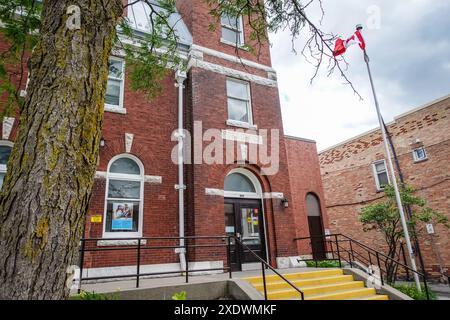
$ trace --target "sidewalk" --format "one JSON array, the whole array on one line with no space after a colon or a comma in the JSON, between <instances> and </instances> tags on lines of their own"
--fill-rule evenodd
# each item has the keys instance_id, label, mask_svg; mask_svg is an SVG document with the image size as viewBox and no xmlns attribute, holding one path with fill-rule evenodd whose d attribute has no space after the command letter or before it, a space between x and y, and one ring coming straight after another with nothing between
<instances>
[{"instance_id":1,"label":"sidewalk","mask_svg":"<svg viewBox=\"0 0 450 320\"><path fill-rule=\"evenodd\" d=\"M435 292L438 300L450 300L450 287L449 285L441 284L429 284L429 286L433 292Z\"/></svg>"}]
</instances>

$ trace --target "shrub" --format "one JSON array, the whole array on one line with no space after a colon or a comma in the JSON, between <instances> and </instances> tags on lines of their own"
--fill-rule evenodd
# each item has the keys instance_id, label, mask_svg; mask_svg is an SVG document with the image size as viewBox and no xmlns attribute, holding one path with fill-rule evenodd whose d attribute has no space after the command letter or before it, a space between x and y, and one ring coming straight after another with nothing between
<instances>
[{"instance_id":1,"label":"shrub","mask_svg":"<svg viewBox=\"0 0 450 320\"><path fill-rule=\"evenodd\" d=\"M316 267L321 268L340 268L339 263L338 261L330 260L327 260L323 261L317 261L317 266L315 261L306 261L306 263L307 267L314 268Z\"/></svg>"},{"instance_id":2,"label":"shrub","mask_svg":"<svg viewBox=\"0 0 450 320\"><path fill-rule=\"evenodd\" d=\"M93 291L92 292L82 291L81 292L81 293L70 298L72 300L118 300L119 298L119 294L117 293L113 294L107 293L97 293Z\"/></svg>"},{"instance_id":3,"label":"shrub","mask_svg":"<svg viewBox=\"0 0 450 320\"><path fill-rule=\"evenodd\" d=\"M414 284L410 285L411 284L407 284L405 285L394 285L394 288L407 295L415 300L427 300L426 292L424 287L422 284L422 290L423 291L419 292ZM436 294L433 292L428 288L429 296L430 296L430 300L436 300Z\"/></svg>"},{"instance_id":4,"label":"shrub","mask_svg":"<svg viewBox=\"0 0 450 320\"><path fill-rule=\"evenodd\" d=\"M183 291L181 292L176 293L172 296L172 300L187 300L187 295L185 291Z\"/></svg>"}]
</instances>

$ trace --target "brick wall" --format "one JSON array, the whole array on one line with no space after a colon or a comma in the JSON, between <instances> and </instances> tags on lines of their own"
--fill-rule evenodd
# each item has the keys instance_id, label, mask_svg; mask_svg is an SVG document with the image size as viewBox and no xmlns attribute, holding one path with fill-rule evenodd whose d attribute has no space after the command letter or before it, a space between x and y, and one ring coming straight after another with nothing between
<instances>
[{"instance_id":1,"label":"brick wall","mask_svg":"<svg viewBox=\"0 0 450 320\"><path fill-rule=\"evenodd\" d=\"M222 30L221 29L220 22L216 22L209 13L210 9L204 0L179 0L177 3L177 8L192 35L195 44L222 52L231 55L236 55L236 47L220 42ZM270 52L270 48L268 44L264 43L260 47L250 41L251 28L245 18L243 21L244 28L243 26L245 44L253 46L258 50L258 54L256 55L245 50L239 50L239 56L242 58L269 66L271 65ZM215 29L211 32L209 26L214 25Z\"/></svg>"},{"instance_id":2,"label":"brick wall","mask_svg":"<svg viewBox=\"0 0 450 320\"><path fill-rule=\"evenodd\" d=\"M316 142L308 140L290 137L286 137L286 146L292 195L292 204L294 213L296 228L296 237L300 238L309 236L309 230L306 203L305 201L307 194L311 193L317 196L320 202L322 214L322 221L324 230L329 228L328 218L325 205L324 196L317 153ZM297 244L300 252L304 252L309 249L306 241L298 241Z\"/></svg>"},{"instance_id":3,"label":"brick wall","mask_svg":"<svg viewBox=\"0 0 450 320\"><path fill-rule=\"evenodd\" d=\"M450 97L445 97L428 105L396 118L394 122L388 125L406 183L412 186L417 190L416 195L423 197L428 201L429 206L445 214L450 217L450 130ZM321 170L325 193L326 205L330 221L330 227L333 231L343 233L362 241L369 245L383 247L382 235L374 232L364 233L359 218L360 207L374 203L382 199L383 193L377 192L371 164L377 160L384 159L384 148L379 130L374 130L324 151L319 154ZM426 267L429 272L436 272L438 262L437 251L441 256L445 266L450 267L450 232L446 228L437 227L435 240L437 250L433 251L429 235L420 235L421 250L425 260ZM412 153L413 149L421 145L425 147L429 160L415 164ZM416 138L422 142L417 143Z\"/></svg>"},{"instance_id":4,"label":"brick wall","mask_svg":"<svg viewBox=\"0 0 450 320\"><path fill-rule=\"evenodd\" d=\"M283 207L280 199L264 198L262 202L265 218L270 262L275 265L276 257L294 256L298 253L294 237L308 233L303 220L304 194L295 197L290 188L304 192L311 189L321 197L319 177L316 173L303 172L303 168L317 168L317 157L313 156L315 148L307 144L303 146L305 154L297 154L297 145L287 142L284 137L278 90L275 85L264 85L250 80L253 118L259 129L278 130L279 170L275 175L265 175L262 169L267 165L261 162L241 165L236 163L240 148L236 142L234 149L235 158L233 164L213 164L185 165L185 174L187 189L185 193L186 217L186 234L198 236L216 236L225 234L224 197L205 195L205 188L223 189L226 175L234 168L244 167L256 175L265 194L282 193L293 205L287 209ZM125 73L124 114L106 111L104 115L103 138L106 144L100 148L99 173L106 172L112 158L125 152L125 133L135 135L130 153L142 162L145 175L162 177L162 184L144 183L143 220L142 236L148 237L178 236L178 194L174 187L177 182L177 165L172 162L171 153L177 142L171 141L171 134L177 127L178 89L174 87L174 73L170 72L162 83L162 94L150 101L142 94L131 90L128 79L129 74ZM217 55L203 54L203 60L217 66L219 70L208 70L193 66L189 71L184 92L186 128L192 132L194 121L202 121L203 131L211 128L233 130L238 128L227 125L226 76L219 71L227 68L269 80L268 70L271 64L268 44L262 46L259 56L241 49L238 56L261 65L257 67L234 62ZM220 42L221 29L219 24L214 32L207 31L211 20L205 3L199 0L191 1L177 1L178 8L192 34L195 44L229 55L236 56L235 47ZM86 216L85 234L86 238L102 238L105 202L106 179L99 174L95 180L90 206ZM131 266L136 264L136 251L134 245L128 250L85 254L85 267ZM176 263L179 259L172 248L164 251L145 251L142 256L141 264ZM225 250L221 249L190 250L190 258L203 261L226 260ZM289 167L286 149L292 147L294 151L291 155L294 162L301 161L302 166ZM91 222L91 216L103 216L102 223ZM250 30L244 22L245 39L249 39ZM271 151L271 141L265 141L262 146ZM294 171L296 180L292 185L290 175ZM302 187L304 178L308 177L308 187ZM0 40L0 50L5 50L6 44ZM10 139L14 141L14 129ZM96 241L88 245L95 247ZM209 143L203 142L203 148Z\"/></svg>"}]
</instances>

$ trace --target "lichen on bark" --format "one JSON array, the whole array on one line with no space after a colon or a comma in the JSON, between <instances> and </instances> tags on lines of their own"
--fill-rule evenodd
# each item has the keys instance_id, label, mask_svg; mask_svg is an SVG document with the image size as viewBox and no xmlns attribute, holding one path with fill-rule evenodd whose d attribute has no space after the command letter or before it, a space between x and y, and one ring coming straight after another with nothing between
<instances>
[{"instance_id":1,"label":"lichen on bark","mask_svg":"<svg viewBox=\"0 0 450 320\"><path fill-rule=\"evenodd\" d=\"M30 59L31 74L26 97L21 113L18 132L8 165L8 170L0 198L0 299L62 299L68 296L69 291L65 284L67 267L78 262L78 243L93 184L98 156L103 118L103 107L108 71L108 61L116 28L123 11L122 0L70 0L45 0L42 15L42 27L39 40ZM68 5L76 5L81 9L82 25L79 30L69 30L66 26Z\"/></svg>"}]
</instances>

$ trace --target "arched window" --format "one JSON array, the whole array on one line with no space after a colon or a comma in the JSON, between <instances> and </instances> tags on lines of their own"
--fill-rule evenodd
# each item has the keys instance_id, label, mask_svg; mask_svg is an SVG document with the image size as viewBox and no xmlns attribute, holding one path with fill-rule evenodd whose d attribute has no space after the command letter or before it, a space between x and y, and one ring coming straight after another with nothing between
<instances>
[{"instance_id":1,"label":"arched window","mask_svg":"<svg viewBox=\"0 0 450 320\"><path fill-rule=\"evenodd\" d=\"M12 147L12 143L8 142L0 142L0 188L1 188L3 184L4 176L6 175L7 167L7 163L11 153Z\"/></svg>"},{"instance_id":2,"label":"arched window","mask_svg":"<svg viewBox=\"0 0 450 320\"><path fill-rule=\"evenodd\" d=\"M320 217L321 215L320 203L319 200L316 195L312 194L313 193L308 193L306 197L307 215L311 217Z\"/></svg>"},{"instance_id":3,"label":"arched window","mask_svg":"<svg viewBox=\"0 0 450 320\"><path fill-rule=\"evenodd\" d=\"M224 186L224 196L227 198L239 198L260 199L263 197L263 193L261 185L257 177L250 171L246 169L242 168L237 168L230 171L228 175L225 177Z\"/></svg>"},{"instance_id":4,"label":"arched window","mask_svg":"<svg viewBox=\"0 0 450 320\"><path fill-rule=\"evenodd\" d=\"M142 163L135 157L131 155L121 155L112 159L108 167L106 192L105 231L105 236L118 237L125 236L130 237L137 236L141 236L142 215L143 207L144 172Z\"/></svg>"},{"instance_id":5,"label":"arched window","mask_svg":"<svg viewBox=\"0 0 450 320\"><path fill-rule=\"evenodd\" d=\"M229 175L225 178L224 191L240 192L255 193L256 191L254 186L250 179L244 175L240 173L233 173Z\"/></svg>"}]
</instances>

